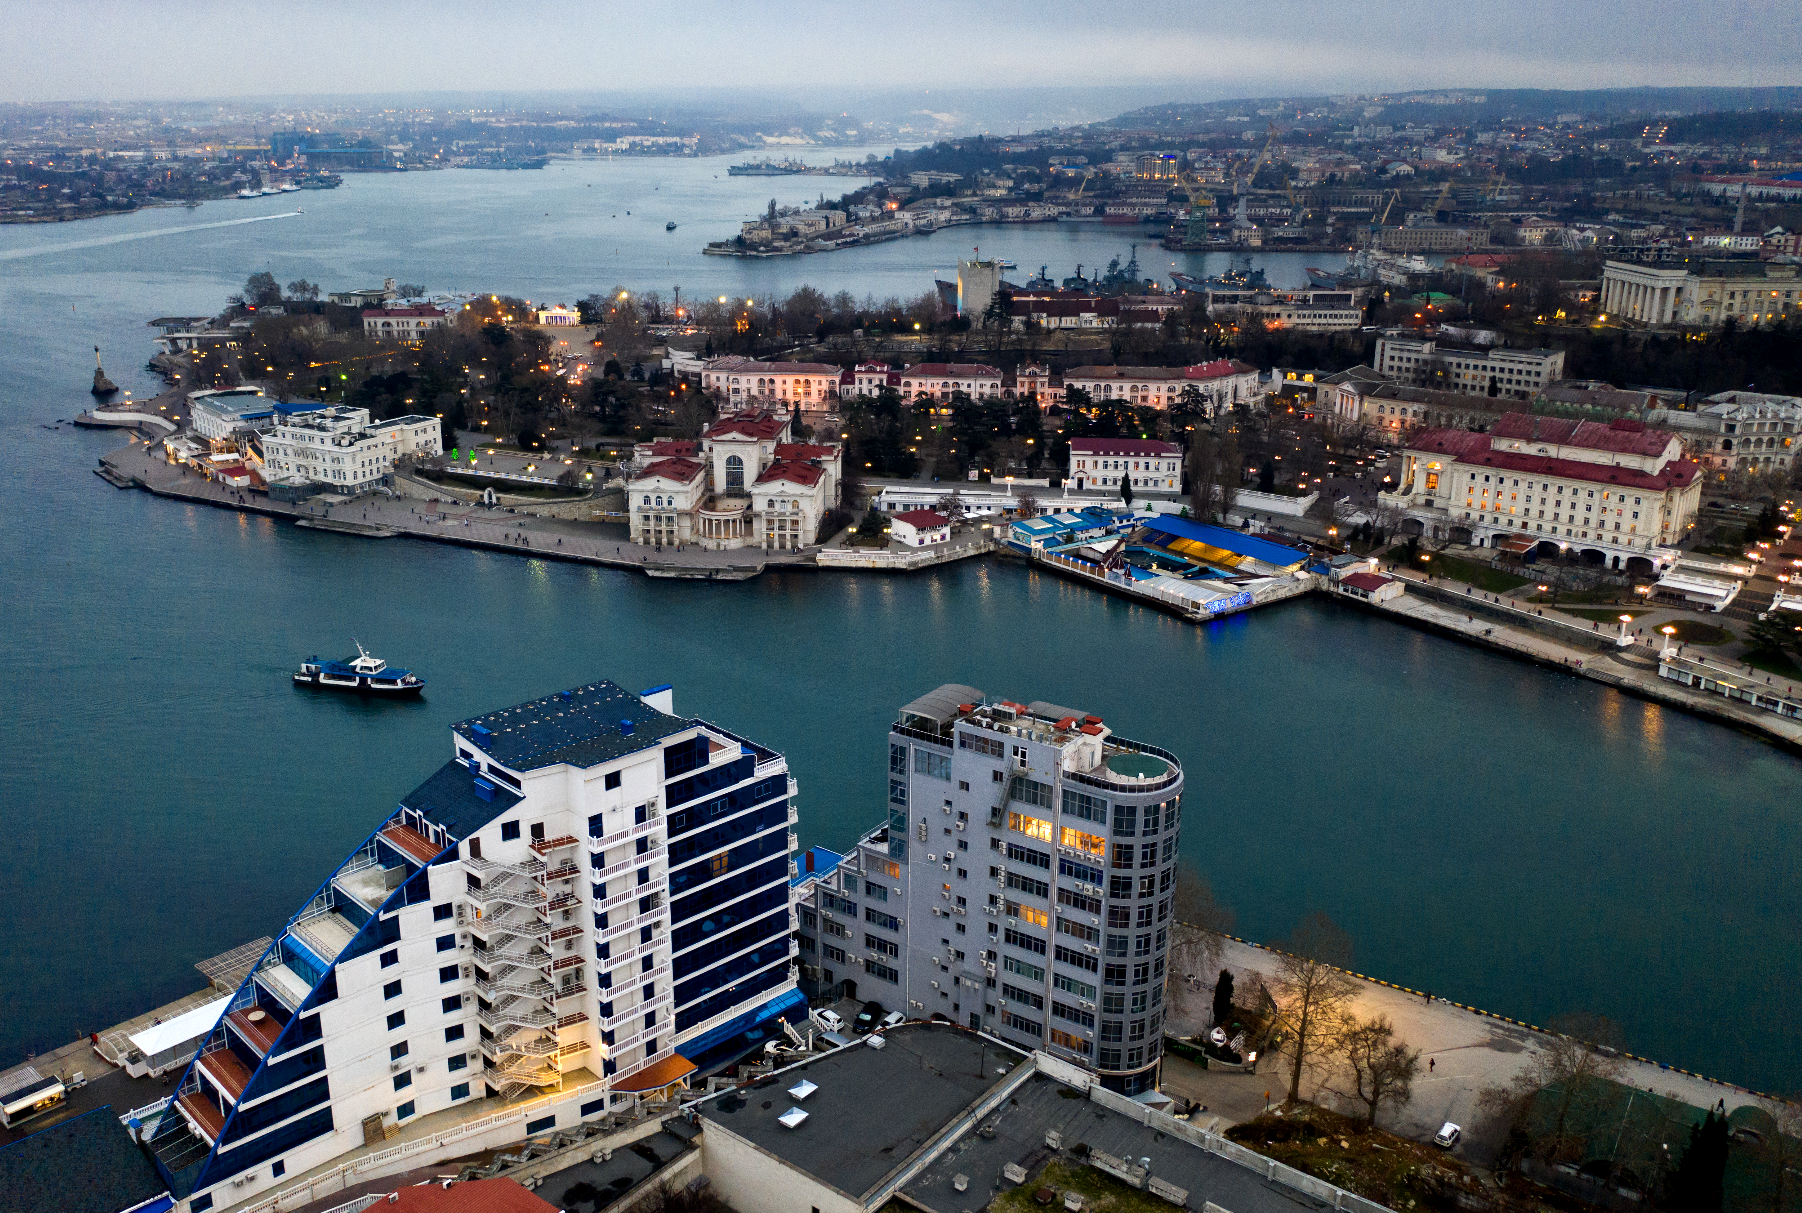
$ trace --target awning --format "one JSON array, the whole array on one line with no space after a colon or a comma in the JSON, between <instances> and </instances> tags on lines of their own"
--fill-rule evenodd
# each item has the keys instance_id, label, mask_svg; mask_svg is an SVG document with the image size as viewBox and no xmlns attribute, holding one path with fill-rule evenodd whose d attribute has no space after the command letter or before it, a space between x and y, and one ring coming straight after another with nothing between
<instances>
[{"instance_id":1,"label":"awning","mask_svg":"<svg viewBox=\"0 0 1802 1213\"><path fill-rule=\"evenodd\" d=\"M228 995L136 1032L129 1037L132 1046L147 1058L152 1057L207 1035L220 1020L231 997Z\"/></svg>"},{"instance_id":2,"label":"awning","mask_svg":"<svg viewBox=\"0 0 1802 1213\"><path fill-rule=\"evenodd\" d=\"M640 1093L664 1088L678 1082L698 1069L695 1064L678 1054L673 1054L666 1058L625 1077L617 1079L611 1084L611 1090L626 1093Z\"/></svg>"},{"instance_id":3,"label":"awning","mask_svg":"<svg viewBox=\"0 0 1802 1213\"><path fill-rule=\"evenodd\" d=\"M982 703L982 692L972 687L958 684L947 684L917 698L900 709L900 717L904 722L909 717L919 717L943 724L956 718L958 705L968 703Z\"/></svg>"}]
</instances>

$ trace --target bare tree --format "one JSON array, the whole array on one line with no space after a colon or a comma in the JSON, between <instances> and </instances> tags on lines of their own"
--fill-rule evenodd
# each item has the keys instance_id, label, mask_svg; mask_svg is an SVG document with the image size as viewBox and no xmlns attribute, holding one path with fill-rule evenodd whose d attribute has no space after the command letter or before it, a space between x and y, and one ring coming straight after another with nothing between
<instances>
[{"instance_id":1,"label":"bare tree","mask_svg":"<svg viewBox=\"0 0 1802 1213\"><path fill-rule=\"evenodd\" d=\"M1367 1106L1367 1124L1374 1128L1380 1106L1386 1103L1400 1108L1411 1099L1411 1083L1420 1071L1421 1051L1409 1049L1404 1042L1394 1039L1394 1027L1385 1015L1371 1020L1353 1023L1344 1032L1342 1046L1354 1076L1357 1098Z\"/></svg>"},{"instance_id":2,"label":"bare tree","mask_svg":"<svg viewBox=\"0 0 1802 1213\"><path fill-rule=\"evenodd\" d=\"M1242 456L1235 427L1229 424L1220 441L1219 454L1219 515L1223 524L1236 503L1236 498L1242 477Z\"/></svg>"},{"instance_id":3,"label":"bare tree","mask_svg":"<svg viewBox=\"0 0 1802 1213\"><path fill-rule=\"evenodd\" d=\"M1353 980L1340 966L1349 964L1353 955L1350 937L1322 912L1309 915L1282 944L1277 958L1273 992L1276 1001L1278 1021L1286 1034L1293 1054L1287 1104L1298 1102L1303 1068L1331 1054L1339 1040L1356 987Z\"/></svg>"},{"instance_id":4,"label":"bare tree","mask_svg":"<svg viewBox=\"0 0 1802 1213\"><path fill-rule=\"evenodd\" d=\"M1040 510L1040 502L1038 496L1033 492L1028 490L1019 494L1016 500L1015 508L1020 517L1030 519L1038 517Z\"/></svg>"},{"instance_id":5,"label":"bare tree","mask_svg":"<svg viewBox=\"0 0 1802 1213\"><path fill-rule=\"evenodd\" d=\"M1190 516L1197 521L1205 522L1212 519L1214 512L1214 501L1218 488L1219 455L1217 438L1210 426L1202 425L1197 427L1191 438L1188 461Z\"/></svg>"},{"instance_id":6,"label":"bare tree","mask_svg":"<svg viewBox=\"0 0 1802 1213\"><path fill-rule=\"evenodd\" d=\"M965 513L965 508L959 493L951 492L946 494L937 501L932 508L954 526L961 521Z\"/></svg>"},{"instance_id":7,"label":"bare tree","mask_svg":"<svg viewBox=\"0 0 1802 1213\"><path fill-rule=\"evenodd\" d=\"M1534 1039L1532 1059L1509 1085L1485 1090L1478 1100L1485 1111L1504 1113L1515 1126L1523 1125L1529 1108L1543 1091L1554 1101L1549 1131L1532 1145L1536 1153L1548 1160L1575 1154L1583 1144L1566 1133L1571 1113L1603 1094L1622 1068L1617 1055L1621 1037L1615 1024L1603 1017L1579 1013L1556 1017L1549 1022L1550 1030Z\"/></svg>"},{"instance_id":8,"label":"bare tree","mask_svg":"<svg viewBox=\"0 0 1802 1213\"><path fill-rule=\"evenodd\" d=\"M1231 934L1236 922L1234 911L1217 900L1209 884L1191 861L1181 861L1176 871L1173 898L1174 919L1170 957L1170 998L1185 1018L1193 1016L1193 997L1202 989L1207 975L1219 971L1223 961L1225 937Z\"/></svg>"}]
</instances>

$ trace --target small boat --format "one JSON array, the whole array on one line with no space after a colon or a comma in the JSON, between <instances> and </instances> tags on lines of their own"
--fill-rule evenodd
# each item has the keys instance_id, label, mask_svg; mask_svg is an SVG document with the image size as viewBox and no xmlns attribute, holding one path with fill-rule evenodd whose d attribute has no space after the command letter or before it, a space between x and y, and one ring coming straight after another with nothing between
<instances>
[{"instance_id":1,"label":"small boat","mask_svg":"<svg viewBox=\"0 0 1802 1213\"><path fill-rule=\"evenodd\" d=\"M236 197L243 199L256 198L261 196L261 189L245 188L237 192Z\"/></svg>"},{"instance_id":2,"label":"small boat","mask_svg":"<svg viewBox=\"0 0 1802 1213\"><path fill-rule=\"evenodd\" d=\"M278 187L280 193L299 192L300 187L290 182L284 182Z\"/></svg>"},{"instance_id":3,"label":"small boat","mask_svg":"<svg viewBox=\"0 0 1802 1213\"><path fill-rule=\"evenodd\" d=\"M322 660L316 655L308 658L293 676L293 681L298 684L392 696L420 693L426 681L407 670L389 669L384 660L372 656L353 638L358 654L342 661Z\"/></svg>"},{"instance_id":4,"label":"small boat","mask_svg":"<svg viewBox=\"0 0 1802 1213\"><path fill-rule=\"evenodd\" d=\"M673 231L677 229L677 224L673 221L666 222L666 231Z\"/></svg>"}]
</instances>

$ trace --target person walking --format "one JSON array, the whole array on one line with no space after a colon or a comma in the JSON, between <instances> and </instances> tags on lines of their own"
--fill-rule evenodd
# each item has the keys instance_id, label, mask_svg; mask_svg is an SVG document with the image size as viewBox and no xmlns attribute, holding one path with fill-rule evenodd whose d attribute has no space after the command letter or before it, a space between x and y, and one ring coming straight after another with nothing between
<instances>
[{"instance_id":1,"label":"person walking","mask_svg":"<svg viewBox=\"0 0 1802 1213\"><path fill-rule=\"evenodd\" d=\"M1432 1073L1436 1065L1436 1059L1432 1058L1429 1058L1429 1073Z\"/></svg>"}]
</instances>

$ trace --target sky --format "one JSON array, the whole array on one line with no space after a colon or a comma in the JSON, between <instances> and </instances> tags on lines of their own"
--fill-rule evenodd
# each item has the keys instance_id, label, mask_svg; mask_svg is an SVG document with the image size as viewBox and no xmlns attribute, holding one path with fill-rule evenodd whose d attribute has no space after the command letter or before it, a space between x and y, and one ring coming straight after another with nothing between
<instances>
[{"instance_id":1,"label":"sky","mask_svg":"<svg viewBox=\"0 0 1802 1213\"><path fill-rule=\"evenodd\" d=\"M573 4L437 3L394 5L355 0L187 0L173 7L101 0L0 0L0 41L9 70L0 77L0 102L178 99L474 90L693 93L735 88L784 91L800 99L883 89L1139 86L1164 89L1172 101L1432 87L1593 88L1639 86L1802 84L1802 7L1791 0L1489 0L1441 5L1385 0L1034 0L919 0L883 5L764 0L667 0L654 4L591 0Z\"/></svg>"}]
</instances>

